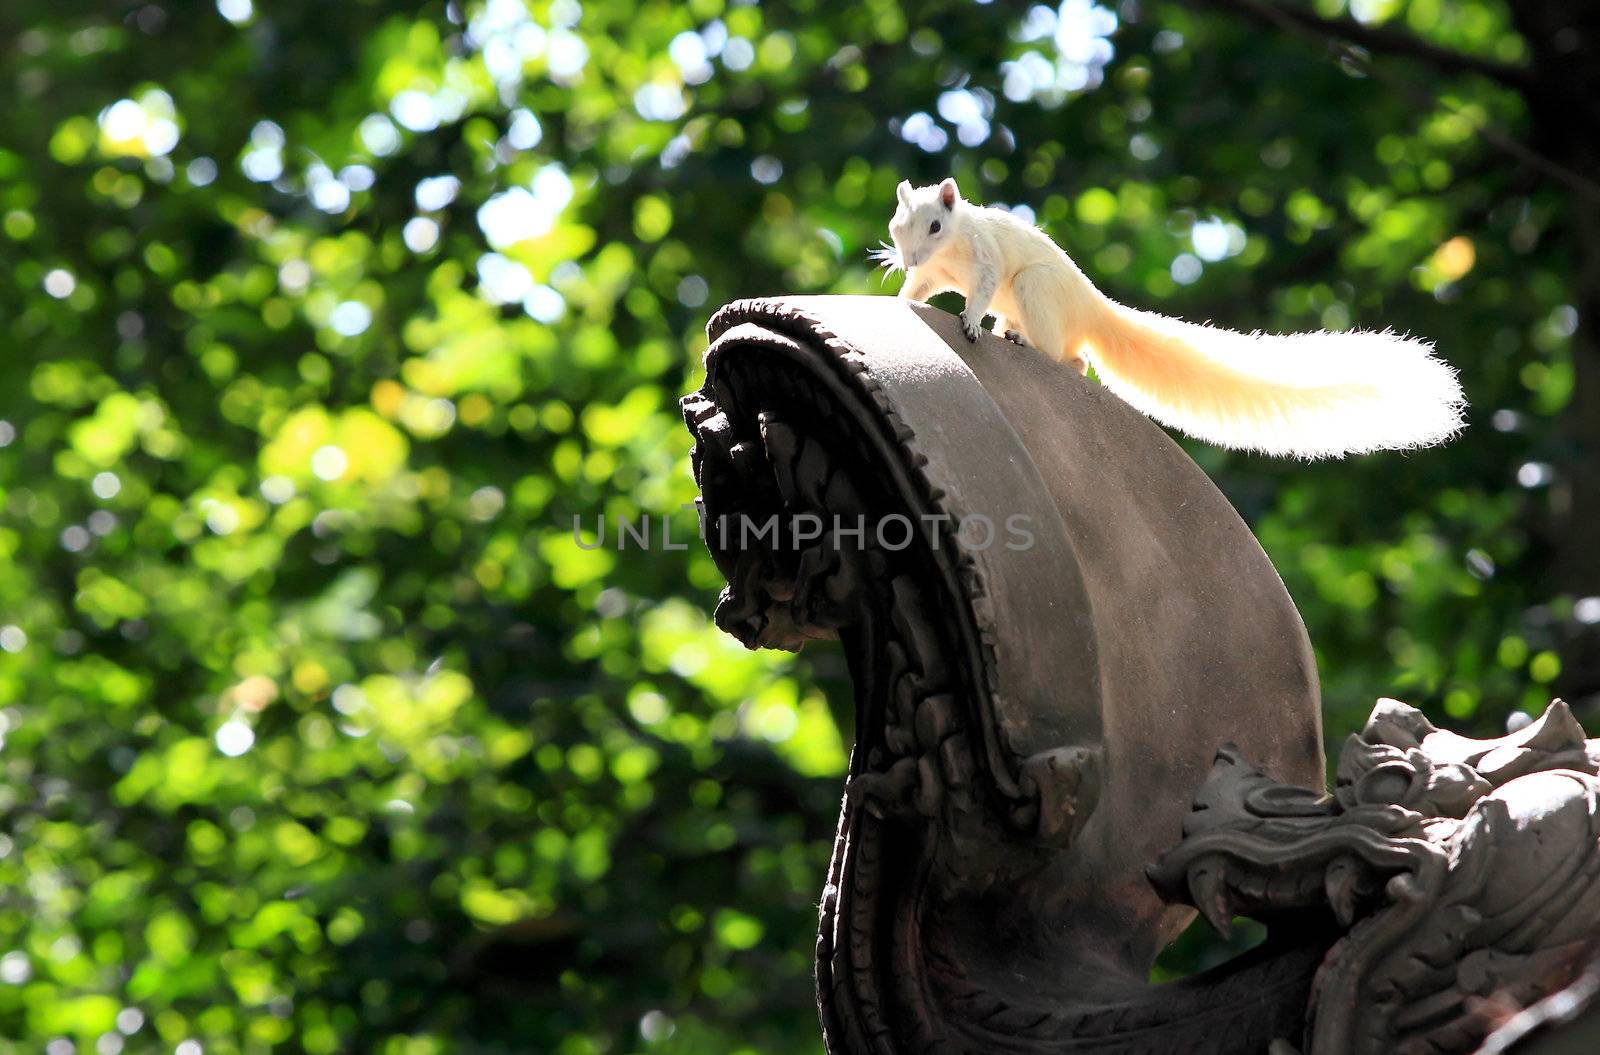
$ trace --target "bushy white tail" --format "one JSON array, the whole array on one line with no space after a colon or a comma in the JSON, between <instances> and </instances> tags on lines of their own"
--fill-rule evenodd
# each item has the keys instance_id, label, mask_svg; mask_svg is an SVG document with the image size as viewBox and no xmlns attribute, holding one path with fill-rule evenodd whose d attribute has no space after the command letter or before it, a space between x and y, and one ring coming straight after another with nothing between
<instances>
[{"instance_id":1,"label":"bushy white tail","mask_svg":"<svg viewBox=\"0 0 1600 1055\"><path fill-rule=\"evenodd\" d=\"M1111 303L1089 335L1089 356L1101 380L1116 394L1151 417L1200 439L1226 447L1308 458L1333 457L1382 449L1408 449L1435 444L1460 431L1465 403L1454 369L1433 356L1430 343L1388 332L1319 332L1284 335L1248 334L1192 323Z\"/></svg>"}]
</instances>

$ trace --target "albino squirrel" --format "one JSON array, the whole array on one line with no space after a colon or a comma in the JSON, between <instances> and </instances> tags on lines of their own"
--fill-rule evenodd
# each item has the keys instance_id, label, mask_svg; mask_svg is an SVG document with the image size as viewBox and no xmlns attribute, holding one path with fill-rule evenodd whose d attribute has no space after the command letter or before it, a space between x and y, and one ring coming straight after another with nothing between
<instances>
[{"instance_id":1,"label":"albino squirrel","mask_svg":"<svg viewBox=\"0 0 1600 1055\"><path fill-rule=\"evenodd\" d=\"M900 296L920 302L942 291L960 291L967 300L960 319L965 336L974 343L985 315L995 314L994 332L1086 373L1089 361L1108 388L1147 415L1205 441L1227 447L1310 458L1432 445L1460 431L1465 402L1453 368L1433 356L1430 343L1388 332L1354 331L1281 335L1245 334L1126 307L1106 297L1047 235L1004 210L973 205L962 199L952 178L936 186L913 188L907 180L897 186L898 208L889 226L894 245L873 252L882 265L907 273Z\"/></svg>"}]
</instances>

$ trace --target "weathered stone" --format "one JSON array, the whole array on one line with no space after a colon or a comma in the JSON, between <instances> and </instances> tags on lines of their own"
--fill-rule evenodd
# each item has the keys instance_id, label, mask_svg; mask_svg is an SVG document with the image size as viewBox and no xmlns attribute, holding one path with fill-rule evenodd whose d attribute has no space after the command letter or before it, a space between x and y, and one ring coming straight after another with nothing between
<instances>
[{"instance_id":1,"label":"weathered stone","mask_svg":"<svg viewBox=\"0 0 1600 1055\"><path fill-rule=\"evenodd\" d=\"M855 683L856 742L818 936L817 997L828 1055L1246 1052L1313 1052L1462 1051L1483 1035L1482 1006L1490 999L1534 1000L1565 980L1596 927L1594 748L1563 707L1523 732L1485 744L1438 730L1405 705L1385 701L1343 752L1335 797L1324 795L1316 673L1304 629L1275 571L1226 499L1162 431L1095 383L987 334L969 344L950 315L887 297L739 301L712 319L705 388L683 401L706 516L866 518L865 538L707 537L727 581L716 622L750 647L797 648L812 639L840 639ZM1146 982L1155 953L1191 919L1192 904L1223 929L1237 912L1261 914L1270 924L1266 943L1211 973L1160 987ZM889 546L869 528L888 517L946 519L950 529ZM988 516L1002 532L996 546L963 546L954 528L962 516ZM1028 542L1012 547L1003 531L1021 517Z\"/></svg>"}]
</instances>

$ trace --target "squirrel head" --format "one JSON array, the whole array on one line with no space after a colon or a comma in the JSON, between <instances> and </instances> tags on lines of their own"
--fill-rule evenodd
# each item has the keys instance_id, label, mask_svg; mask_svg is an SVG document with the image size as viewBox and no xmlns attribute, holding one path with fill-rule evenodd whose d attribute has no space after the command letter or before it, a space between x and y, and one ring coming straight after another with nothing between
<instances>
[{"instance_id":1,"label":"squirrel head","mask_svg":"<svg viewBox=\"0 0 1600 1055\"><path fill-rule=\"evenodd\" d=\"M935 256L952 241L962 219L960 206L964 204L954 180L949 177L937 185L915 188L907 181L902 181L897 188L898 207L888 227L902 266L909 268L920 266Z\"/></svg>"}]
</instances>

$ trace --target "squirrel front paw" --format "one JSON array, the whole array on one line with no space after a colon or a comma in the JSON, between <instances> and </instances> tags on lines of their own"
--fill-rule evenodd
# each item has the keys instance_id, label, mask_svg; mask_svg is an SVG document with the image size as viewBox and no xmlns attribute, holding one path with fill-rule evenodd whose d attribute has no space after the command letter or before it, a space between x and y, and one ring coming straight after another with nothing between
<instances>
[{"instance_id":1,"label":"squirrel front paw","mask_svg":"<svg viewBox=\"0 0 1600 1055\"><path fill-rule=\"evenodd\" d=\"M1021 332L1015 329L1007 329L1003 335L1005 340L1025 348L1031 348L1031 345Z\"/></svg>"},{"instance_id":2,"label":"squirrel front paw","mask_svg":"<svg viewBox=\"0 0 1600 1055\"><path fill-rule=\"evenodd\" d=\"M977 323L969 319L967 315L963 314L960 318L962 331L969 342L976 344L980 328Z\"/></svg>"}]
</instances>

